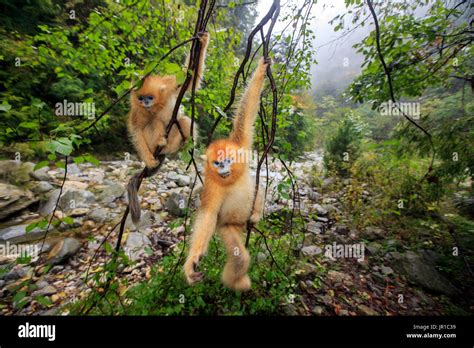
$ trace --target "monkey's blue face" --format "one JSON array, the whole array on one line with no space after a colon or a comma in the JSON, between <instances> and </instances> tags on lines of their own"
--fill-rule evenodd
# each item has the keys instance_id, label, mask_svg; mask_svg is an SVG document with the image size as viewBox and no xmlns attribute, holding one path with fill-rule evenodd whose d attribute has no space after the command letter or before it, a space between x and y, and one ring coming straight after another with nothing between
<instances>
[{"instance_id":1,"label":"monkey's blue face","mask_svg":"<svg viewBox=\"0 0 474 348\"><path fill-rule=\"evenodd\" d=\"M227 158L220 161L216 160L217 161L213 161L212 165L216 168L218 174L223 178L227 178L231 173L231 168L233 161L232 159Z\"/></svg>"},{"instance_id":2,"label":"monkey's blue face","mask_svg":"<svg viewBox=\"0 0 474 348\"><path fill-rule=\"evenodd\" d=\"M154 96L150 95L142 95L138 96L138 99L141 105L142 105L146 108L149 108L153 106L155 101L155 100Z\"/></svg>"}]
</instances>

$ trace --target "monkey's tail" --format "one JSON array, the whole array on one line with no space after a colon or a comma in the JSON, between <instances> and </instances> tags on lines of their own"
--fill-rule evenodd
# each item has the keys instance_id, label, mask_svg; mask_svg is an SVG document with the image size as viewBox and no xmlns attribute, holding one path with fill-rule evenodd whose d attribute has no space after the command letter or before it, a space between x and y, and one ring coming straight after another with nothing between
<instances>
[{"instance_id":1,"label":"monkey's tail","mask_svg":"<svg viewBox=\"0 0 474 348\"><path fill-rule=\"evenodd\" d=\"M130 180L127 187L128 199L129 208L132 220L134 224L137 224L140 220L141 215L141 211L138 196L138 187L140 183L141 179L139 174L135 174Z\"/></svg>"},{"instance_id":2,"label":"monkey's tail","mask_svg":"<svg viewBox=\"0 0 474 348\"><path fill-rule=\"evenodd\" d=\"M155 174L160 169L164 162L166 156L163 154L159 154L157 158L159 162L158 166L152 169L146 167L142 173L138 173L133 176L130 180L127 187L128 201L129 208L132 220L135 225L140 221L141 214L141 210L138 198L138 190L142 182L143 178L149 177Z\"/></svg>"}]
</instances>

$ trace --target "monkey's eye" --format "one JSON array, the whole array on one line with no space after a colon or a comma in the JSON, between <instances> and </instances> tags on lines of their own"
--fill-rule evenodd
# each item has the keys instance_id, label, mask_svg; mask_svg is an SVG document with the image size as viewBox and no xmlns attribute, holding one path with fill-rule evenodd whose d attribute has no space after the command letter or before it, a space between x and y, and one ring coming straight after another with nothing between
<instances>
[{"instance_id":1,"label":"monkey's eye","mask_svg":"<svg viewBox=\"0 0 474 348\"><path fill-rule=\"evenodd\" d=\"M214 166L218 167L220 163L219 161L214 161L213 164Z\"/></svg>"},{"instance_id":2,"label":"monkey's eye","mask_svg":"<svg viewBox=\"0 0 474 348\"><path fill-rule=\"evenodd\" d=\"M155 98L152 96L148 96L147 99L151 101L152 100Z\"/></svg>"},{"instance_id":3,"label":"monkey's eye","mask_svg":"<svg viewBox=\"0 0 474 348\"><path fill-rule=\"evenodd\" d=\"M144 97L143 96L139 96L138 99L139 101L143 101L144 99Z\"/></svg>"}]
</instances>

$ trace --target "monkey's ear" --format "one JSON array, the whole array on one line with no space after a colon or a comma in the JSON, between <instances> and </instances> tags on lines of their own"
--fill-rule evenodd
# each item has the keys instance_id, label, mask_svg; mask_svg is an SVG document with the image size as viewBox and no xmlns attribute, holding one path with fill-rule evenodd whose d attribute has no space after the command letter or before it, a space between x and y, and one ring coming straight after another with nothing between
<instances>
[{"instance_id":1,"label":"monkey's ear","mask_svg":"<svg viewBox=\"0 0 474 348\"><path fill-rule=\"evenodd\" d=\"M205 163L207 160L207 156L205 155L201 155L200 157Z\"/></svg>"}]
</instances>

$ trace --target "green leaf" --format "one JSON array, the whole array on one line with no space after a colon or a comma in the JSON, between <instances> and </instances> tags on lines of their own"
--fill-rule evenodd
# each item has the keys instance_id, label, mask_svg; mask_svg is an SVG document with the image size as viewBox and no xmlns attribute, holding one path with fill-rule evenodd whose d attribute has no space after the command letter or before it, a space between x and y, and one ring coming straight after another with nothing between
<instances>
[{"instance_id":1,"label":"green leaf","mask_svg":"<svg viewBox=\"0 0 474 348\"><path fill-rule=\"evenodd\" d=\"M51 306L53 304L51 300L48 298L44 296L39 296L35 297L35 300L42 305L47 306Z\"/></svg>"},{"instance_id":2,"label":"green leaf","mask_svg":"<svg viewBox=\"0 0 474 348\"><path fill-rule=\"evenodd\" d=\"M6 112L10 110L11 110L12 106L6 101L3 101L2 105L1 103L0 106L0 111L2 111Z\"/></svg>"},{"instance_id":3,"label":"green leaf","mask_svg":"<svg viewBox=\"0 0 474 348\"><path fill-rule=\"evenodd\" d=\"M33 169L35 171L47 166L49 163L49 161L43 160L45 161L41 161L36 164Z\"/></svg>"}]
</instances>

